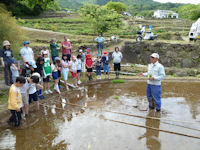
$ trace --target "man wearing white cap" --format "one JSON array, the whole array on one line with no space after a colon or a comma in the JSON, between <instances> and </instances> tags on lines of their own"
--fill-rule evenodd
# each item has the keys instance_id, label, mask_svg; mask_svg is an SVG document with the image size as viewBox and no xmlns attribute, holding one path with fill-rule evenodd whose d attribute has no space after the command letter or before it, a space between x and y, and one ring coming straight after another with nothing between
<instances>
[{"instance_id":1,"label":"man wearing white cap","mask_svg":"<svg viewBox=\"0 0 200 150\"><path fill-rule=\"evenodd\" d=\"M24 47L20 50L20 54L22 57L23 62L26 63L32 61L34 63L35 63L34 54L32 48L29 47L30 42L26 41L24 41Z\"/></svg>"},{"instance_id":2,"label":"man wearing white cap","mask_svg":"<svg viewBox=\"0 0 200 150\"><path fill-rule=\"evenodd\" d=\"M150 58L151 63L148 67L148 72L144 73L140 73L140 76L148 76L147 85L147 89L146 89L148 101L149 103L149 107L150 109L154 109L154 102L156 105L156 110L158 113L161 109L161 79L162 81L165 77L165 71L163 65L158 62L159 56L157 53L153 53Z\"/></svg>"}]
</instances>

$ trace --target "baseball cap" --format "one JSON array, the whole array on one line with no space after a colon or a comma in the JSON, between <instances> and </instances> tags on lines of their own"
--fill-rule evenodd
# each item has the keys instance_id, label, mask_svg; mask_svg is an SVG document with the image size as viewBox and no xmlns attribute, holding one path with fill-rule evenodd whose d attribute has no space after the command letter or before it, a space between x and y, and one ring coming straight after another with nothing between
<instances>
[{"instance_id":1,"label":"baseball cap","mask_svg":"<svg viewBox=\"0 0 200 150\"><path fill-rule=\"evenodd\" d=\"M104 52L104 54L108 54L108 52Z\"/></svg>"},{"instance_id":2,"label":"baseball cap","mask_svg":"<svg viewBox=\"0 0 200 150\"><path fill-rule=\"evenodd\" d=\"M79 52L83 52L82 48L81 50L80 48Z\"/></svg>"},{"instance_id":3,"label":"baseball cap","mask_svg":"<svg viewBox=\"0 0 200 150\"><path fill-rule=\"evenodd\" d=\"M158 53L155 53L151 54L151 57L159 59L159 54Z\"/></svg>"},{"instance_id":4,"label":"baseball cap","mask_svg":"<svg viewBox=\"0 0 200 150\"><path fill-rule=\"evenodd\" d=\"M31 43L27 41L24 41L24 45L29 44Z\"/></svg>"},{"instance_id":5,"label":"baseball cap","mask_svg":"<svg viewBox=\"0 0 200 150\"><path fill-rule=\"evenodd\" d=\"M34 62L30 61L29 60L28 65L30 65L34 68L38 68L37 67Z\"/></svg>"},{"instance_id":6,"label":"baseball cap","mask_svg":"<svg viewBox=\"0 0 200 150\"><path fill-rule=\"evenodd\" d=\"M88 53L87 58L92 58L90 54L89 55Z\"/></svg>"}]
</instances>

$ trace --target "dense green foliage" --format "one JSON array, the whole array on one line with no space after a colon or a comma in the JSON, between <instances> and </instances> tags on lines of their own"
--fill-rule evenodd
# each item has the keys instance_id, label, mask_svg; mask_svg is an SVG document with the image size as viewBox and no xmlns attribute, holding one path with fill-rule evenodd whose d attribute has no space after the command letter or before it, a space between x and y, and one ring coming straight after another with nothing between
<instances>
[{"instance_id":1,"label":"dense green foliage","mask_svg":"<svg viewBox=\"0 0 200 150\"><path fill-rule=\"evenodd\" d=\"M23 39L24 39L22 29L17 25L16 20L14 17L11 17L11 14L6 10L4 6L0 5L0 37L0 46L2 49L2 44L4 40L6 40L10 41L12 49L14 50L14 54L18 53L19 47L22 46ZM17 56L19 55L14 55Z\"/></svg>"},{"instance_id":2,"label":"dense green foliage","mask_svg":"<svg viewBox=\"0 0 200 150\"><path fill-rule=\"evenodd\" d=\"M188 4L190 5L187 5L183 6L178 9L178 13L179 13L181 18L195 20L199 18L200 16L200 4L198 5Z\"/></svg>"},{"instance_id":3,"label":"dense green foliage","mask_svg":"<svg viewBox=\"0 0 200 150\"><path fill-rule=\"evenodd\" d=\"M123 3L119 2L110 2L112 1L108 2L105 6L109 9L112 9L116 11L117 13L121 14L122 12L127 10L127 6Z\"/></svg>"},{"instance_id":4,"label":"dense green foliage","mask_svg":"<svg viewBox=\"0 0 200 150\"><path fill-rule=\"evenodd\" d=\"M87 20L89 20L92 25L93 30L94 28L94 33L104 33L109 31L110 30L116 29L120 27L122 25L122 21L121 18L123 17L112 9L110 9L106 7L102 7L98 5L84 5L79 11L81 16L85 18Z\"/></svg>"},{"instance_id":5,"label":"dense green foliage","mask_svg":"<svg viewBox=\"0 0 200 150\"><path fill-rule=\"evenodd\" d=\"M56 10L60 8L55 0L2 0L1 3L5 4L8 10L11 11L13 15L18 16L34 16L38 15L45 10L50 9Z\"/></svg>"}]
</instances>

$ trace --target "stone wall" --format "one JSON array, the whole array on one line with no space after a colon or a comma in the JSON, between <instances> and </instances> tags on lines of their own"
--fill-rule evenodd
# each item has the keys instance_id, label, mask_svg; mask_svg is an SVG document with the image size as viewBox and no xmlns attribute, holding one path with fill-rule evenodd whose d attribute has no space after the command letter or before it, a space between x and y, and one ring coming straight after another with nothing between
<instances>
[{"instance_id":1,"label":"stone wall","mask_svg":"<svg viewBox=\"0 0 200 150\"><path fill-rule=\"evenodd\" d=\"M157 42L153 41L153 42L148 41L146 42L125 42L125 44L122 49L123 57L124 55L123 62L125 63L142 64L146 64L150 63L150 56L153 52L157 52L160 56L160 60L159 61L166 67L176 67L183 68L200 67L200 56L199 58L200 51L199 44L173 44Z\"/></svg>"}]
</instances>

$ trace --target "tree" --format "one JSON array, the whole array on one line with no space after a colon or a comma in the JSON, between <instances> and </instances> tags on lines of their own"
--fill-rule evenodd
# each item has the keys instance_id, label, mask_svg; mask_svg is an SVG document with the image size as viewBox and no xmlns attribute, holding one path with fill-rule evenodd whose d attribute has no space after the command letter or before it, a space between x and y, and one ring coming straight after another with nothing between
<instances>
[{"instance_id":1,"label":"tree","mask_svg":"<svg viewBox=\"0 0 200 150\"><path fill-rule=\"evenodd\" d=\"M127 6L123 3L119 2L113 2L111 1L107 3L106 6L108 9L112 9L116 11L117 13L121 14L122 12L127 10Z\"/></svg>"},{"instance_id":2,"label":"tree","mask_svg":"<svg viewBox=\"0 0 200 150\"><path fill-rule=\"evenodd\" d=\"M0 46L2 49L2 44L4 40L6 40L10 41L12 49L14 50L14 54L18 54L19 49L22 45L23 37L24 39L23 32L19 26L18 27L17 22L15 18L10 15L12 14L8 12L3 5L0 5L0 37ZM18 56L20 55L16 55L14 56Z\"/></svg>"},{"instance_id":3,"label":"tree","mask_svg":"<svg viewBox=\"0 0 200 150\"><path fill-rule=\"evenodd\" d=\"M102 7L98 5L86 5L82 7L81 8L79 11L80 15L86 19L90 19L89 20L92 24L94 31L94 32L99 33L104 33L110 30L118 28L122 25L122 19L121 21L122 16L113 10L111 10L106 7Z\"/></svg>"}]
</instances>

